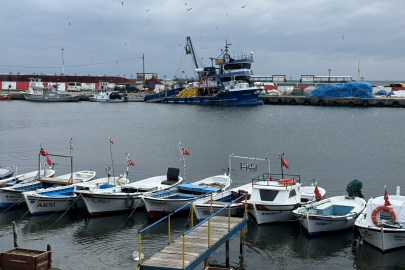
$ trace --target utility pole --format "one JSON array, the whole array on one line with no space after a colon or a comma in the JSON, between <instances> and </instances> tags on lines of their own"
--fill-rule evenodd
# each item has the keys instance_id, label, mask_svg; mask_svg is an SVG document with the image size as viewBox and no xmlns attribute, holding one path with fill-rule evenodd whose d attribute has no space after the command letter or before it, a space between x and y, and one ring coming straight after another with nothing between
<instances>
[{"instance_id":1,"label":"utility pole","mask_svg":"<svg viewBox=\"0 0 405 270\"><path fill-rule=\"evenodd\" d=\"M62 73L64 76L64 59L63 54L64 48L61 49L62 53L62 57L63 69L63 73Z\"/></svg>"}]
</instances>

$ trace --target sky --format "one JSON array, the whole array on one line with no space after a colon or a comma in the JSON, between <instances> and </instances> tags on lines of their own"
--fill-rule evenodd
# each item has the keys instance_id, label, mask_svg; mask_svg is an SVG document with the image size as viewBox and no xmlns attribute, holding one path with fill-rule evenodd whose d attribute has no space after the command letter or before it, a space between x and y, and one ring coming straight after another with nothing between
<instances>
[{"instance_id":1,"label":"sky","mask_svg":"<svg viewBox=\"0 0 405 270\"><path fill-rule=\"evenodd\" d=\"M330 68L330 76L352 76L356 79L360 62L361 77L365 80L404 80L405 36L405 1L345 0L287 0L281 1L267 0L207 0L203 1L177 0L122 1L70 0L49 1L45 0L3 0L1 10L0 73L45 74L89 75L134 76L143 71L143 54L145 65L145 72L158 74L158 78L193 77L195 68L189 55L184 55L187 35L191 38L200 65L211 66L209 58L218 57L225 45L225 38L232 42L229 53L253 52L254 61L252 68L254 75L286 75L287 79L300 79L302 75L328 76Z\"/></svg>"}]
</instances>

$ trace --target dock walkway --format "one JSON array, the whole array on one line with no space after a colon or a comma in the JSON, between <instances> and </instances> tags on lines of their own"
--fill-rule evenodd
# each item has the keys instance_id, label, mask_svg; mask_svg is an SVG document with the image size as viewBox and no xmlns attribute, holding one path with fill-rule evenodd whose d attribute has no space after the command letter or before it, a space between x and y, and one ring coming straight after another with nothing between
<instances>
[{"instance_id":1,"label":"dock walkway","mask_svg":"<svg viewBox=\"0 0 405 270\"><path fill-rule=\"evenodd\" d=\"M203 223L185 236L185 245L183 250L183 235L156 253L146 260L139 266L141 270L143 269L154 270L168 270L189 269L193 269L199 265L205 259L246 225L247 220L243 218L233 217L230 218L230 229L228 233L228 217L218 216L213 216L210 221L210 235L208 238L208 222ZM184 269L183 266L183 252L184 250ZM210 241L210 244L208 248L208 241Z\"/></svg>"}]
</instances>

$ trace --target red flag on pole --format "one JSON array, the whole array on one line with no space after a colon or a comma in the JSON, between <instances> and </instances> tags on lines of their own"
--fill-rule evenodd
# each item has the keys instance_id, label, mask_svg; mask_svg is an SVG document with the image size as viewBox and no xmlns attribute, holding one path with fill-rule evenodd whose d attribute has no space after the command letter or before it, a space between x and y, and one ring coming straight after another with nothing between
<instances>
[{"instance_id":1,"label":"red flag on pole","mask_svg":"<svg viewBox=\"0 0 405 270\"><path fill-rule=\"evenodd\" d=\"M282 156L282 166L287 167L285 168L289 169L289 167L284 158Z\"/></svg>"},{"instance_id":2,"label":"red flag on pole","mask_svg":"<svg viewBox=\"0 0 405 270\"><path fill-rule=\"evenodd\" d=\"M315 187L315 191L314 189L315 196L316 198L321 199L322 199L322 196L319 191L316 185Z\"/></svg>"},{"instance_id":3,"label":"red flag on pole","mask_svg":"<svg viewBox=\"0 0 405 270\"><path fill-rule=\"evenodd\" d=\"M272 178L270 174L268 174L269 180L270 181L272 181Z\"/></svg>"},{"instance_id":4,"label":"red flag on pole","mask_svg":"<svg viewBox=\"0 0 405 270\"><path fill-rule=\"evenodd\" d=\"M53 165L52 164L52 163L49 157L47 151L46 153L46 161L49 166Z\"/></svg>"},{"instance_id":5,"label":"red flag on pole","mask_svg":"<svg viewBox=\"0 0 405 270\"><path fill-rule=\"evenodd\" d=\"M185 71L182 71L182 73L185 73Z\"/></svg>"},{"instance_id":6,"label":"red flag on pole","mask_svg":"<svg viewBox=\"0 0 405 270\"><path fill-rule=\"evenodd\" d=\"M386 190L385 191L384 198L385 204L384 202L384 206L390 206L391 204L389 201L389 200Z\"/></svg>"},{"instance_id":7,"label":"red flag on pole","mask_svg":"<svg viewBox=\"0 0 405 270\"><path fill-rule=\"evenodd\" d=\"M128 159L128 164L132 166L136 166L135 165L132 160Z\"/></svg>"},{"instance_id":8,"label":"red flag on pole","mask_svg":"<svg viewBox=\"0 0 405 270\"><path fill-rule=\"evenodd\" d=\"M46 152L42 149L44 148L41 148L40 153L42 156L46 156Z\"/></svg>"},{"instance_id":9,"label":"red flag on pole","mask_svg":"<svg viewBox=\"0 0 405 270\"><path fill-rule=\"evenodd\" d=\"M109 138L110 143L113 144L113 142L111 138Z\"/></svg>"},{"instance_id":10,"label":"red flag on pole","mask_svg":"<svg viewBox=\"0 0 405 270\"><path fill-rule=\"evenodd\" d=\"M183 148L182 149L182 155L190 155L190 153Z\"/></svg>"}]
</instances>

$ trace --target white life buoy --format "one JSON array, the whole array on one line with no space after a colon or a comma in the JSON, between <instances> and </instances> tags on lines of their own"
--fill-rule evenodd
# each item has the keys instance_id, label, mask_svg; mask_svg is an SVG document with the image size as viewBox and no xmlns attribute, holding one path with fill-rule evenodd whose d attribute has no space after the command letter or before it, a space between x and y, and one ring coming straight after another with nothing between
<instances>
[{"instance_id":1,"label":"white life buoy","mask_svg":"<svg viewBox=\"0 0 405 270\"><path fill-rule=\"evenodd\" d=\"M31 86L34 87L35 85L35 83L31 83Z\"/></svg>"}]
</instances>

